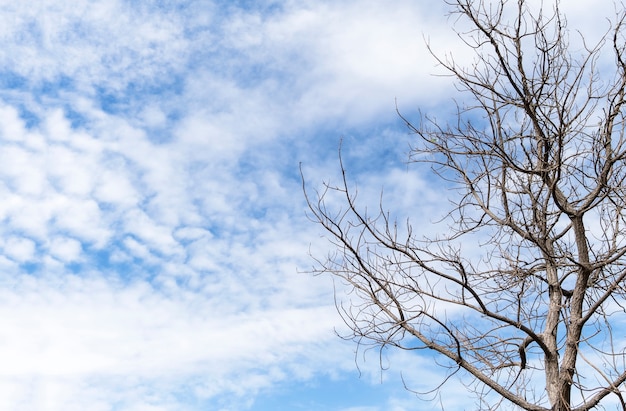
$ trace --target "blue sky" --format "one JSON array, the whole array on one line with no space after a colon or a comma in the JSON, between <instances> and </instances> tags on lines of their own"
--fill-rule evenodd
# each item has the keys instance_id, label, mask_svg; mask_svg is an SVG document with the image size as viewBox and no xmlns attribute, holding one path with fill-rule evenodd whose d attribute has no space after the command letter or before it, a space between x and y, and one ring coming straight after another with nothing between
<instances>
[{"instance_id":1,"label":"blue sky","mask_svg":"<svg viewBox=\"0 0 626 411\"><path fill-rule=\"evenodd\" d=\"M463 58L442 1L373 1L43 0L30 2L0 1L0 311L0 409L67 411L264 410L395 411L473 408L474 401L466 395L460 381L451 381L444 398L425 402L403 389L402 379L419 391L443 376L428 356L388 351L381 356L388 370L380 371L378 351L354 353L356 346L335 336L343 325L334 308L332 280L307 274L312 264L308 251L321 256L330 249L319 228L306 219L298 164L313 188L338 177L337 148L342 138L346 164L363 202L377 204L381 187L396 212L428 220L447 197L425 171L406 165L409 136L395 113L395 100L408 116L419 108L446 117L455 91L448 78L432 76L439 71L425 49L424 39ZM591 11L573 8L574 19Z\"/></svg>"}]
</instances>

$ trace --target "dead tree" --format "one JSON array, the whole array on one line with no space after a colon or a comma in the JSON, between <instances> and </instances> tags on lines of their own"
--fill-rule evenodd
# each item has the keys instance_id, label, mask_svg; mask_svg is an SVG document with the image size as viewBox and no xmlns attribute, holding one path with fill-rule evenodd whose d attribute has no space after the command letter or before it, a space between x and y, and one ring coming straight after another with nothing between
<instances>
[{"instance_id":1,"label":"dead tree","mask_svg":"<svg viewBox=\"0 0 626 411\"><path fill-rule=\"evenodd\" d=\"M601 41L589 45L577 32L569 30L557 3L534 6L523 0L455 0L450 3L459 19L471 27L458 37L474 51L474 61L460 63L448 55L434 57L453 76L470 103L459 104L455 119L444 124L426 115L412 121L402 118L415 135L410 161L427 164L442 183L457 190L446 218L449 230L433 238L425 235L410 222L399 224L381 207L373 215L357 204L355 191L349 186L342 162L343 182L313 194L304 187L312 218L324 228L336 251L318 261L315 271L329 273L347 283L353 294L337 307L358 342L411 350L429 350L447 361L450 370L471 377L482 408L492 409L509 406L529 410L588 410L600 407L626 408L622 392L626 378L626 114L625 106L626 64L623 9L615 12ZM330 207L329 196L339 194L343 207ZM469 244L481 242L480 253L466 251Z\"/></svg>"}]
</instances>

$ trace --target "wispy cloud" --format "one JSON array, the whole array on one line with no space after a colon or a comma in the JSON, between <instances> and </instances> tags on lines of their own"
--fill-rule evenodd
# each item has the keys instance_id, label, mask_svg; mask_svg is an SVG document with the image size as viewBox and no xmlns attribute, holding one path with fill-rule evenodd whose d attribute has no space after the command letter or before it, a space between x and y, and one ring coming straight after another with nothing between
<instances>
[{"instance_id":1,"label":"wispy cloud","mask_svg":"<svg viewBox=\"0 0 626 411\"><path fill-rule=\"evenodd\" d=\"M407 107L417 103L436 106L450 84L428 75L436 70L423 45L422 32L439 33L443 12L404 0L387 7L375 2L268 2L260 5L204 1L132 1L17 2L0 6L0 308L0 389L10 394L0 398L0 409L90 410L129 410L242 409L253 406L256 394L282 384L335 374L354 367L351 349L334 336L333 328L342 326L334 310L331 282L298 272L309 267L308 248L325 248L316 228L306 220L297 163L319 176L333 175L339 136L348 135L346 149L354 167L362 167L374 190L380 184L408 208L412 202L406 192L428 191L420 177L405 179L400 148L379 154L380 172L373 172L369 156L382 146L407 139L395 120L394 97ZM355 129L372 127L371 134L358 134Z\"/></svg>"}]
</instances>

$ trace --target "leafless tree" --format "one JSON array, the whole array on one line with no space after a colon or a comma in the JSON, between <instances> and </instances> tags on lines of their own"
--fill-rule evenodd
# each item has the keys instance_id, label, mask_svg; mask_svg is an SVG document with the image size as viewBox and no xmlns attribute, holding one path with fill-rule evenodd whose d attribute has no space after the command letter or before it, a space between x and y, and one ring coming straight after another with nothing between
<instances>
[{"instance_id":1,"label":"leafless tree","mask_svg":"<svg viewBox=\"0 0 626 411\"><path fill-rule=\"evenodd\" d=\"M570 31L559 5L517 0L452 0L453 16L470 30L458 30L460 40L473 49L474 61L460 63L449 55L432 55L455 78L461 91L469 94L471 104L459 104L455 120L444 124L426 114L412 122L401 116L415 136L410 160L430 165L435 176L458 190L445 220L451 229L433 238L422 233L409 222L398 224L381 205L373 215L356 203L356 190L351 188L342 162L343 182L337 186L328 184L314 195L304 187L312 218L324 228L336 251L318 261L315 271L329 273L347 283L352 292L349 300L337 303L340 312L358 342L411 350L427 349L446 360L450 371L470 376L481 408L492 409L508 406L530 410L588 410L606 406L626 410L623 392L626 379L626 99L625 13L621 5L612 10L603 39L590 45L578 32ZM339 209L328 202L330 194L340 194L343 204ZM466 250L480 239L481 255Z\"/></svg>"}]
</instances>

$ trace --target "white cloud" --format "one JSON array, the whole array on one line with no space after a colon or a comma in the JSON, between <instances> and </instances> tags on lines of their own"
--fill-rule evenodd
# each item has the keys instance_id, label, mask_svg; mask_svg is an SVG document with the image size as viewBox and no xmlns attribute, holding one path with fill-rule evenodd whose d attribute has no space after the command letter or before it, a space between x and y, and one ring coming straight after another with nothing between
<instances>
[{"instance_id":1,"label":"white cloud","mask_svg":"<svg viewBox=\"0 0 626 411\"><path fill-rule=\"evenodd\" d=\"M4 242L3 249L4 254L10 258L19 262L25 262L33 259L36 249L36 245L34 241L30 239L21 237L10 237Z\"/></svg>"},{"instance_id":2,"label":"white cloud","mask_svg":"<svg viewBox=\"0 0 626 411\"><path fill-rule=\"evenodd\" d=\"M60 398L33 398L26 402L28 409L42 401L49 401L45 409L78 409L69 406L72 400L86 401L95 395L116 397L116 389L132 390L131 386L120 385L119 380L133 379L152 385L160 381L183 382L191 376L197 381L191 384L209 396L221 394L222 390L243 393L254 391L287 376L282 372L266 373L260 370L297 366L293 362L299 357L297 367L315 369L322 364L330 365L333 358L324 358L326 350L314 350L304 358L300 350L314 341L321 347L328 347L334 336L329 332L330 318L328 308L279 309L222 316L223 309L201 295L182 291L172 296L162 295L145 282L122 284L110 278L86 278L66 276L36 279L21 277L12 279L13 289L1 289L0 314L4 320L0 336L0 359L4 365L0 373L0 386L8 389L12 381L38 381L51 387ZM99 392L80 392L83 386L99 380ZM140 397L127 399L135 406L141 404L144 399ZM214 381L220 381L218 391L207 391ZM239 379L246 374L258 376L252 380ZM159 390L146 386L152 396ZM17 398L8 409L18 405ZM16 392L27 390L23 385Z\"/></svg>"},{"instance_id":3,"label":"white cloud","mask_svg":"<svg viewBox=\"0 0 626 411\"><path fill-rule=\"evenodd\" d=\"M148 127L161 127L166 125L167 118L164 112L159 107L155 105L150 105L152 106L145 107L141 113L140 117Z\"/></svg>"},{"instance_id":4,"label":"white cloud","mask_svg":"<svg viewBox=\"0 0 626 411\"><path fill-rule=\"evenodd\" d=\"M24 134L24 123L19 117L19 113L14 107L8 106L2 106L0 109L0 121L1 139L8 141L22 141L26 137Z\"/></svg>"},{"instance_id":5,"label":"white cloud","mask_svg":"<svg viewBox=\"0 0 626 411\"><path fill-rule=\"evenodd\" d=\"M82 246L80 242L72 238L66 237L57 236L52 238L48 246L51 255L56 258L62 261L66 262L70 262L75 261L79 259L82 252Z\"/></svg>"},{"instance_id":6,"label":"white cloud","mask_svg":"<svg viewBox=\"0 0 626 411\"><path fill-rule=\"evenodd\" d=\"M278 98L297 98L289 103L289 113L285 113L285 119L295 126L307 125L321 120L340 119L343 124L353 124L372 121L372 117L390 119L393 115L394 98L398 98L402 107L410 106L418 101L427 105L437 104L437 96L450 91L448 81L431 75L437 72L434 60L426 50L423 34L427 32L440 39L439 19L432 19L435 10L443 13L441 6L432 7L429 15L410 1L395 2L393 8L376 2L290 2L280 14L263 16L242 11L227 23L227 33L233 47L246 53L253 64L260 64L283 74L285 89L273 94ZM272 106L273 110L280 112L281 106Z\"/></svg>"},{"instance_id":7,"label":"white cloud","mask_svg":"<svg viewBox=\"0 0 626 411\"><path fill-rule=\"evenodd\" d=\"M57 76L65 76L78 84L80 88L92 88L94 79L114 87L123 87L127 81L140 81L164 75L178 64L184 64L187 44L183 32L184 26L176 13L162 13L157 9L146 7L133 7L123 1L43 1L31 4L17 3L0 5L3 17L0 41L7 46L0 51L0 66L9 67L15 72L33 82L54 81Z\"/></svg>"},{"instance_id":8,"label":"white cloud","mask_svg":"<svg viewBox=\"0 0 626 411\"><path fill-rule=\"evenodd\" d=\"M408 105L419 102L436 105L445 84L429 76L433 61L423 54L422 32L432 30L440 20L428 20L414 2L402 1L389 8L374 2L283 2L272 13L223 7L209 2L164 2L161 10L144 2L95 1L0 4L0 66L24 83L0 89L0 234L2 238L0 261L0 391L12 393L0 399L0 408L27 410L174 410L195 409L189 398L200 403L231 395L252 403L256 393L280 383L353 368L352 356L331 330L337 323L330 280L296 272L309 266L307 250L327 247L317 238L318 230L307 222L296 169L300 160L320 162L306 166L321 173L325 166L328 140L335 142L342 130L394 119L393 97ZM420 179L408 179L395 168L373 183L387 183L404 209L422 188ZM20 271L20 263L40 264L30 276ZM376 149L368 146L362 156L364 162Z\"/></svg>"},{"instance_id":9,"label":"white cloud","mask_svg":"<svg viewBox=\"0 0 626 411\"><path fill-rule=\"evenodd\" d=\"M232 395L249 396L287 378L310 378L338 361L328 354L335 341L331 329L335 319L330 297L321 305L316 295L329 293L325 283L296 274L296 267L305 257L308 238L298 226L305 222L289 214L292 194L279 174L256 169L238 181L240 170L205 165L214 172L206 175L184 167L186 145L154 145L122 119L91 114L97 127L112 118L111 134L99 139L99 128L70 129L64 113L52 110L45 127L28 131L44 143L41 147L29 148L5 142L13 150L4 170L3 233L26 233L33 239L14 235L3 246L3 277L1 291L0 315L6 316L5 331L0 333L0 360L7 362L0 385L21 381L14 397L5 400L8 408L35 409L81 409L88 403L106 409L119 402L127 409L140 406L143 396L190 386L202 397ZM109 253L109 264L127 264L125 270L112 277L88 251L92 245ZM22 275L10 261L43 263L47 270L34 276ZM37 190L24 191L13 184L14 180L34 180L27 165L36 165ZM158 397L154 406L166 409L184 409L179 400ZM153 267L153 285L142 281L146 270L136 258ZM82 263L78 276L68 273L63 264ZM147 388L136 393L126 379L132 379ZM267 221L247 214L259 211L266 215ZM26 134L25 125L18 122L17 132ZM256 196L258 206L269 209L267 213L249 201ZM200 209L192 203L202 198L204 202ZM35 240L43 244L38 251Z\"/></svg>"}]
</instances>

